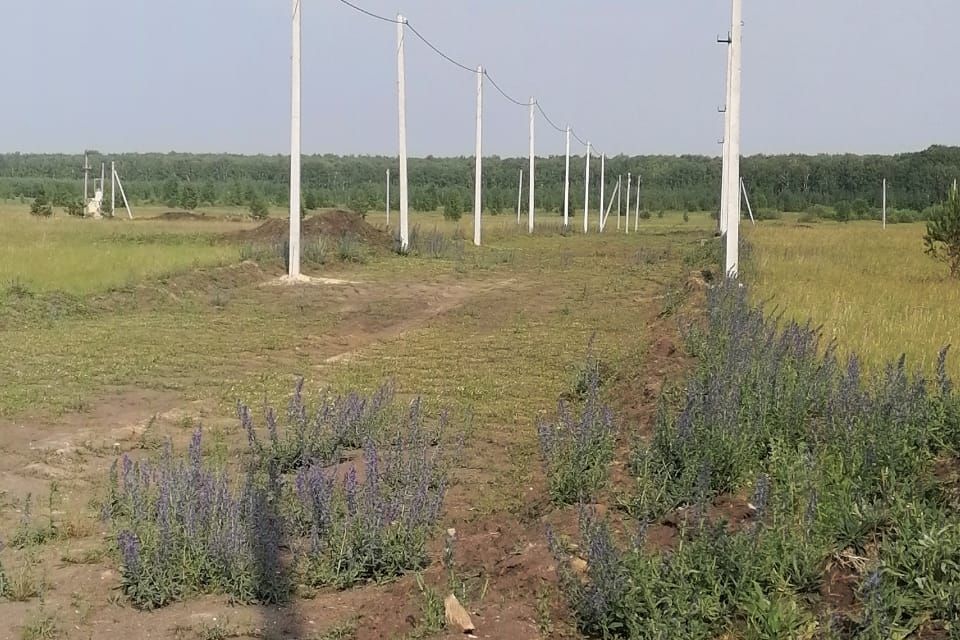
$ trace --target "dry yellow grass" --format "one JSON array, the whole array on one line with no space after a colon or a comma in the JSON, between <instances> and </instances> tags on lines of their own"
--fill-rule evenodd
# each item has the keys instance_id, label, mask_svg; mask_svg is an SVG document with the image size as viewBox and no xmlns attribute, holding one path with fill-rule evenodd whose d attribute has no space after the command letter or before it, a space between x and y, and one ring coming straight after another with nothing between
<instances>
[{"instance_id":1,"label":"dry yellow grass","mask_svg":"<svg viewBox=\"0 0 960 640\"><path fill-rule=\"evenodd\" d=\"M946 267L923 253L924 224L892 225L883 230L877 222L859 222L846 224L824 223L803 226L785 220L781 223L765 223L747 231L747 239L754 248L750 269L756 296L784 310L790 318L809 319L824 325L824 336L837 339L841 352L857 352L869 365L878 366L905 353L909 363L932 374L938 350L949 343L960 349L960 281L949 279ZM960 355L955 354L950 367L954 379L960 377Z\"/></svg>"}]
</instances>

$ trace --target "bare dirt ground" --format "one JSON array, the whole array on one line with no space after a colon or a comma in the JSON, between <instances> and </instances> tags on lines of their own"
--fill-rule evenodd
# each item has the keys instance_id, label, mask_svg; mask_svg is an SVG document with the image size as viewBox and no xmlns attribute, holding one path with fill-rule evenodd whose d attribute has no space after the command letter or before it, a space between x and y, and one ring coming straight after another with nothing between
<instances>
[{"instance_id":1,"label":"bare dirt ground","mask_svg":"<svg viewBox=\"0 0 960 640\"><path fill-rule=\"evenodd\" d=\"M41 609L55 617L61 638L417 638L421 600L415 576L346 591L303 594L283 607L233 606L223 597L203 596L152 612L137 612L123 601L115 562L108 553L107 527L97 519L94 501L102 489L108 469L119 454L147 455L168 438L183 444L195 423L224 441L228 449L241 446L236 419L217 398L192 399L177 391L128 387L103 390L81 411L55 416L37 412L0 421L0 535L6 541L17 524L26 495L33 495L33 516L46 519L51 483L57 488L50 507L60 536L26 554L4 550L4 567L25 601L0 602L0 638L22 638L23 625ZM522 278L494 270L467 275L438 274L427 279L416 273L385 279L365 278L362 272L345 275L355 283L284 291L250 284L267 276L248 267L246 276L231 284L283 305L297 297L300 312L321 309L336 321L267 357L249 353L251 367L306 360L314 364L306 376L319 381L335 379L353 366L397 376L404 368L403 354L440 335L449 337L449 350L425 367L461 369L496 360L494 353L476 354L477 345L494 345L505 333L519 333L520 349L542 349L542 367L515 372L535 379L542 375L548 398L556 384L545 376L555 359L576 360L586 347L582 339L608 314L629 313L628 326L643 327L633 350L650 358L617 362L618 378L610 392L615 405L631 423L648 430L661 386L684 366L674 319L660 318L663 278L637 279L625 287L632 299L648 302L606 309L622 292L599 293L595 311L569 320L577 329L569 344L537 344L551 329L542 318L566 318L573 294L587 296L592 283L577 282L575 277ZM555 564L545 545L544 526L548 521L565 528L574 526L575 512L551 513L543 494L531 421L536 412L552 409L549 403L524 404L518 397L516 415L481 416L469 439L447 500L443 527L456 529L454 566L474 597L467 603L481 638L545 638L574 636L555 588ZM442 587L444 570L435 563L424 575L424 582ZM508 388L511 382L498 374L496 383ZM353 631L336 636L338 626Z\"/></svg>"}]
</instances>

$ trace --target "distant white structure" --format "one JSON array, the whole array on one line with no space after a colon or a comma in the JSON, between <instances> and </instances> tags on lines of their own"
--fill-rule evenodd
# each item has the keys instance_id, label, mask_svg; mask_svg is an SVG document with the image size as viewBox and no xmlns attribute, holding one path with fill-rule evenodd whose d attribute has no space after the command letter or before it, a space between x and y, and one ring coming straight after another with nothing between
<instances>
[{"instance_id":1,"label":"distant white structure","mask_svg":"<svg viewBox=\"0 0 960 640\"><path fill-rule=\"evenodd\" d=\"M116 191L119 189L128 218L133 219L132 212L121 181L114 162L111 162L111 204L109 212L104 211L104 205L106 178L106 162L101 162L101 177L93 179L93 197L89 197L89 183L91 167L89 163L88 153L84 153L84 216L96 219L103 219L105 213L111 217L115 216Z\"/></svg>"}]
</instances>

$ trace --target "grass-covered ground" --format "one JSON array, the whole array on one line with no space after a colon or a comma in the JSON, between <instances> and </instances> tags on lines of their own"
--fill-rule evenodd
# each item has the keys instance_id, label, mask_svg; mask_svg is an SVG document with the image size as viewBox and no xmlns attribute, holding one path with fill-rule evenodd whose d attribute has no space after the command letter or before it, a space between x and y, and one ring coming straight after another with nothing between
<instances>
[{"instance_id":1,"label":"grass-covered ground","mask_svg":"<svg viewBox=\"0 0 960 640\"><path fill-rule=\"evenodd\" d=\"M531 237L508 216L488 219L488 243L478 250L458 238L471 232L467 218L458 227L435 214L418 214L413 221L427 234L435 228L445 236L443 251L403 257L359 245L342 257L334 238L323 264L305 264L305 272L345 280L349 284L296 287L264 286L282 272L282 262L267 250L259 264L239 262L252 246L223 236L252 225L224 220L105 222L33 219L25 214L9 214L23 253L45 236L66 265L85 261L100 243L127 245L120 237L136 236L131 250L159 257L152 270L118 279L102 261L95 276L49 273L30 259L10 267L0 313L2 390L0 403L0 472L4 479L0 513L1 562L6 578L2 635L16 636L51 623L66 638L150 633L152 637L322 637L328 629L356 627L355 637L429 636L430 589L447 589L437 554L443 528L457 528L457 580L471 587L461 597L488 618L484 627L505 637L561 622L558 598L542 568L551 560L534 510L540 499L534 420L574 385L589 347L631 381L653 337L649 325L667 305L673 310L683 299L687 251L697 251L710 223L704 214L685 222L677 215L646 221L641 235L561 236L557 217L543 216L544 230ZM203 424L204 458L216 469L238 471L247 458L247 440L235 413L238 399L249 404L260 427L265 404L285 408L297 376L305 377L305 393L313 400L320 389L369 391L392 379L400 405L421 395L430 425L443 407L451 411L448 439L455 453L445 508L427 544L431 562L421 591L413 574L382 587L355 587L344 593L330 592L324 578L301 581L285 607L228 606L229 595L201 597L195 585L169 591L180 601L147 615L131 605L158 602L131 592L116 537L122 521L101 522L111 463L126 452L134 461L157 458L167 437L183 452L195 426ZM502 576L497 563L519 557L523 568ZM381 214L367 216L373 226L385 226Z\"/></svg>"},{"instance_id":2,"label":"grass-covered ground","mask_svg":"<svg viewBox=\"0 0 960 640\"><path fill-rule=\"evenodd\" d=\"M130 233L159 257L154 268L117 283L105 268L85 288L27 262L13 270L1 301L0 397L0 635L13 637L298 638L430 638L462 635L444 624L444 598L452 593L467 607L482 638L943 638L958 634L958 404L935 352L951 329L917 319L933 344L922 382L909 364L884 370L881 362L900 353L878 342L860 363L824 306L781 283L802 244L788 234L847 232L839 225L805 228L766 223L748 234L753 246L743 288L717 286L718 245L708 215L673 215L641 221L641 233L563 234L557 217L544 215L533 237L510 216L489 217L483 248L471 247L471 219L453 223L436 214L414 214L421 236L412 256L391 253L388 231L371 245L330 238L314 245L304 271L341 282L292 287L270 285L283 269L277 245L234 233L252 226L217 214L214 220L107 222L17 219L23 247L49 231L65 256ZM824 334L773 320L751 305L771 297L791 316L826 324ZM819 255L818 268L846 259L840 249ZM211 250L199 265L182 261L197 246ZM835 281L839 292L864 286L860 276ZM384 230L383 212L366 221ZM905 237L917 228L892 227Z\"/></svg>"},{"instance_id":3,"label":"grass-covered ground","mask_svg":"<svg viewBox=\"0 0 960 640\"><path fill-rule=\"evenodd\" d=\"M880 365L905 353L910 364L932 374L939 348L951 344L960 347L960 326L956 312L960 305L960 283L950 278L947 267L923 253L924 224L889 225L885 231L875 222L797 224L794 220L763 223L755 229L748 229L745 236L754 249L747 271L755 282L754 295L796 319L810 318L823 325L826 338L836 338L840 352L857 352L871 365ZM960 366L955 359L950 369L953 376L960 376Z\"/></svg>"}]
</instances>

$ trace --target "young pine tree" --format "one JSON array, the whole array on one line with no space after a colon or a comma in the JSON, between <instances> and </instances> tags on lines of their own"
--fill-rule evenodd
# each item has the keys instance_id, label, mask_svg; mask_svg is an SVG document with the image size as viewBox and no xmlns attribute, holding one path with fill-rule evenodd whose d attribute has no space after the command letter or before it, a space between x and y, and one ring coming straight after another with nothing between
<instances>
[{"instance_id":1,"label":"young pine tree","mask_svg":"<svg viewBox=\"0 0 960 640\"><path fill-rule=\"evenodd\" d=\"M926 253L944 262L949 266L951 277L960 278L960 194L955 186L950 190L946 204L934 210L931 218L927 224L927 232L924 238Z\"/></svg>"}]
</instances>

